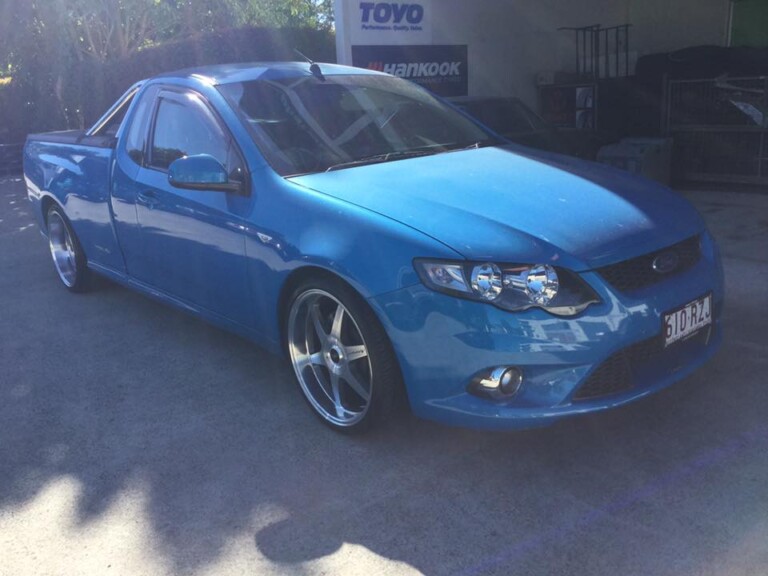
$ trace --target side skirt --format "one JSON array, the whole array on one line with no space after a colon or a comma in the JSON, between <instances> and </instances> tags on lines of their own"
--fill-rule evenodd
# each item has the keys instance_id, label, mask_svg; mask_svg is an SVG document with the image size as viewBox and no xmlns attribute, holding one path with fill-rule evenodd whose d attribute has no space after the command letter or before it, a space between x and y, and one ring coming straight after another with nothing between
<instances>
[{"instance_id":1,"label":"side skirt","mask_svg":"<svg viewBox=\"0 0 768 576\"><path fill-rule=\"evenodd\" d=\"M95 272L125 287L140 293L162 303L166 304L190 314L211 324L249 340L259 346L276 355L283 356L282 348L279 343L268 339L256 331L244 325L230 320L209 310L194 305L157 289L147 284L134 279L124 274L98 264L89 262L88 267Z\"/></svg>"}]
</instances>

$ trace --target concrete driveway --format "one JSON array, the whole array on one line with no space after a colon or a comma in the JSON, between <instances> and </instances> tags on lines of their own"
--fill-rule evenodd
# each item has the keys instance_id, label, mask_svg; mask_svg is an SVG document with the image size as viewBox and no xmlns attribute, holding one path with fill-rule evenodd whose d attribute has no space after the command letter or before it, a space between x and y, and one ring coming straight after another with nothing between
<instances>
[{"instance_id":1,"label":"concrete driveway","mask_svg":"<svg viewBox=\"0 0 768 576\"><path fill-rule=\"evenodd\" d=\"M107 282L89 295L71 295L59 285L20 181L5 179L0 185L0 575L324 574L595 575L766 575L768 567L768 196L691 193L723 245L728 286L726 342L719 357L696 375L664 392L623 409L563 422L547 429L513 433L485 433L447 428L404 415L392 427L362 438L347 438L327 430L305 407L286 364L244 341Z\"/></svg>"}]
</instances>

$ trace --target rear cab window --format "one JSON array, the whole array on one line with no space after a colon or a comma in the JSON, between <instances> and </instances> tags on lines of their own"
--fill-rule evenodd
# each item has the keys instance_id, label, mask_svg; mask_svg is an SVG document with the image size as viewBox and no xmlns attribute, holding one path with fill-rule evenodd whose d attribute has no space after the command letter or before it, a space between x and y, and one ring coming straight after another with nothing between
<instances>
[{"instance_id":1,"label":"rear cab window","mask_svg":"<svg viewBox=\"0 0 768 576\"><path fill-rule=\"evenodd\" d=\"M121 127L128 111L141 86L135 85L85 134L89 137L102 137L115 138Z\"/></svg>"}]
</instances>

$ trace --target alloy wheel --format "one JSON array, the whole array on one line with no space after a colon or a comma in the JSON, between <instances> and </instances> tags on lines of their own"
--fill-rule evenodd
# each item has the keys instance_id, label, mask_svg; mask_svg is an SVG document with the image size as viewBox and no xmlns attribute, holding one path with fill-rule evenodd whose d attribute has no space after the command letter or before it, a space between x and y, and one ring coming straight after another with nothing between
<instances>
[{"instance_id":1,"label":"alloy wheel","mask_svg":"<svg viewBox=\"0 0 768 576\"><path fill-rule=\"evenodd\" d=\"M298 295L291 307L288 325L288 346L293 367L302 390L312 406L320 416L335 426L348 427L355 425L365 417L370 405L372 393L372 371L368 348L356 320L340 300L324 290L310 289Z\"/></svg>"},{"instance_id":2,"label":"alloy wheel","mask_svg":"<svg viewBox=\"0 0 768 576\"><path fill-rule=\"evenodd\" d=\"M55 211L51 211L48 220L48 232L50 252L57 272L61 280L67 287L72 288L76 282L77 276L77 265L76 254L73 240L67 226L60 215Z\"/></svg>"}]
</instances>

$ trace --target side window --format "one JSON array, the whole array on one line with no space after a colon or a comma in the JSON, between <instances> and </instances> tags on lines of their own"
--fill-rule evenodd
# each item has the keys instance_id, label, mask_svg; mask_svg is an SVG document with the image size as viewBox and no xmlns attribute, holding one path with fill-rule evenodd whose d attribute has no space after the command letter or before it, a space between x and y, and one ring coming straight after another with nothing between
<instances>
[{"instance_id":1,"label":"side window","mask_svg":"<svg viewBox=\"0 0 768 576\"><path fill-rule=\"evenodd\" d=\"M150 158L151 166L165 171L174 160L187 156L199 154L209 154L227 167L228 162L229 140L204 104L196 96L188 95L181 100L160 97L155 121Z\"/></svg>"},{"instance_id":2,"label":"side window","mask_svg":"<svg viewBox=\"0 0 768 576\"><path fill-rule=\"evenodd\" d=\"M150 105L153 99L147 93L139 103L136 111L132 119L129 131L126 137L126 151L129 157L139 165L143 164L144 157L147 113Z\"/></svg>"}]
</instances>

